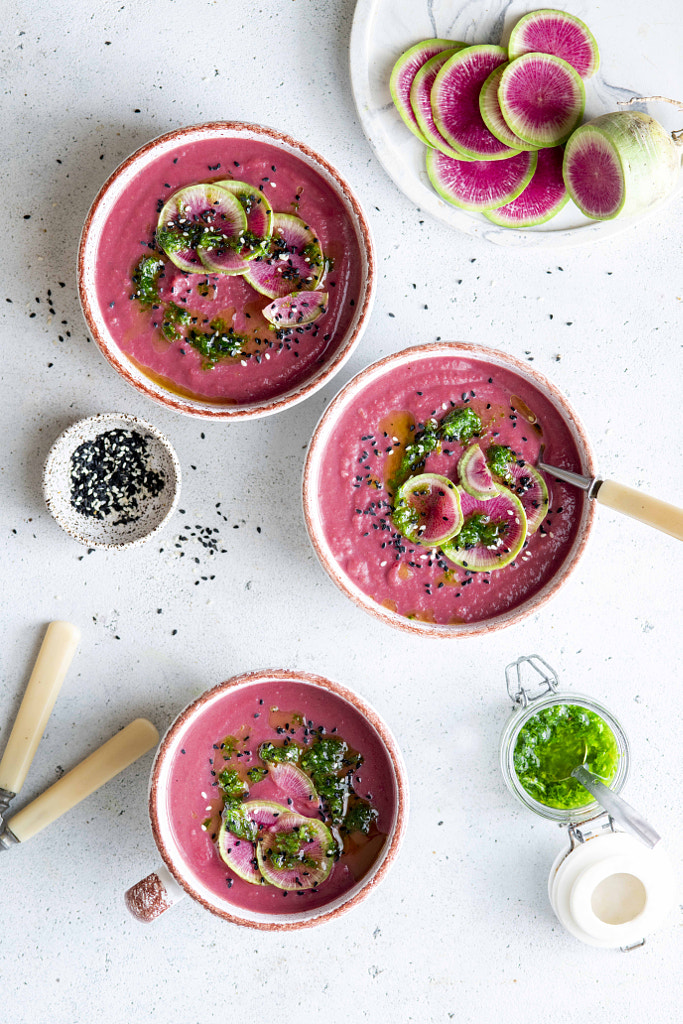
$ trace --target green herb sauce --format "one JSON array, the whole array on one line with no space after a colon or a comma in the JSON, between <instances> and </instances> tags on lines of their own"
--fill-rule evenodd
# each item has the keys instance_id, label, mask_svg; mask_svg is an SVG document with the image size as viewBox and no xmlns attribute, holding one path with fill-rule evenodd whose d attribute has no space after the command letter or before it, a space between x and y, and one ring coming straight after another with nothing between
<instances>
[{"instance_id":1,"label":"green herb sauce","mask_svg":"<svg viewBox=\"0 0 683 1024\"><path fill-rule=\"evenodd\" d=\"M482 430L482 421L478 414L470 407L455 407L439 421L433 418L426 422L424 428L416 433L414 439L406 448L396 474L389 482L390 489L395 491L411 476L423 467L428 455L439 448L442 441L466 443Z\"/></svg>"},{"instance_id":2,"label":"green herb sauce","mask_svg":"<svg viewBox=\"0 0 683 1024\"><path fill-rule=\"evenodd\" d=\"M279 832L275 834L272 846L268 849L267 854L274 868L278 870L289 870L303 866L314 869L318 866L315 860L305 856L304 847L315 839L317 834L313 827L303 824L287 832Z\"/></svg>"},{"instance_id":3,"label":"green herb sauce","mask_svg":"<svg viewBox=\"0 0 683 1024\"><path fill-rule=\"evenodd\" d=\"M133 296L145 307L151 306L159 301L158 282L159 277L165 267L164 261L158 258L145 256L140 260L132 274L132 280L135 286Z\"/></svg>"},{"instance_id":4,"label":"green herb sauce","mask_svg":"<svg viewBox=\"0 0 683 1024\"><path fill-rule=\"evenodd\" d=\"M571 776L572 770L583 763L608 785L616 776L619 760L617 741L609 725L596 713L579 705L557 704L543 709L529 719L520 731L516 741L513 757L514 770L523 788L542 805L562 809L572 809L582 807L592 802L593 798L581 784Z\"/></svg>"},{"instance_id":5,"label":"green herb sauce","mask_svg":"<svg viewBox=\"0 0 683 1024\"><path fill-rule=\"evenodd\" d=\"M260 758L266 763L282 763L284 762L297 763L301 752L299 745L291 742L282 746L276 746L272 743L266 742L260 745L258 752Z\"/></svg>"},{"instance_id":6,"label":"green herb sauce","mask_svg":"<svg viewBox=\"0 0 683 1024\"><path fill-rule=\"evenodd\" d=\"M505 521L493 521L484 513L474 513L465 520L460 531L451 543L459 549L470 549L480 544L490 548L499 547L509 530L509 524Z\"/></svg>"},{"instance_id":7,"label":"green herb sauce","mask_svg":"<svg viewBox=\"0 0 683 1024\"><path fill-rule=\"evenodd\" d=\"M498 445L492 445L488 447L486 454L486 461L493 475L498 477L510 485L514 484L514 479L509 469L510 464L516 461L515 455L509 447Z\"/></svg>"}]
</instances>

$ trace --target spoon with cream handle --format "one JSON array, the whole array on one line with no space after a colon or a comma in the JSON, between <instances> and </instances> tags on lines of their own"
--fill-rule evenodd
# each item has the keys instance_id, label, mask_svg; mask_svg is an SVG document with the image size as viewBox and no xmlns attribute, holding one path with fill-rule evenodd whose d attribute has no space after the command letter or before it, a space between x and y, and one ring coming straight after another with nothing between
<instances>
[{"instance_id":1,"label":"spoon with cream handle","mask_svg":"<svg viewBox=\"0 0 683 1024\"><path fill-rule=\"evenodd\" d=\"M590 499L596 500L603 505L657 529L679 540L683 540L683 510L671 504L645 494L635 489L611 480L602 480L596 477L588 477L547 464L543 460L543 447L537 463L537 468L561 481L571 484L585 491Z\"/></svg>"},{"instance_id":2,"label":"spoon with cream handle","mask_svg":"<svg viewBox=\"0 0 683 1024\"><path fill-rule=\"evenodd\" d=\"M644 819L642 815L601 781L599 777L589 770L584 763L573 769L571 775L586 789L590 792L603 809L609 813L622 827L634 835L652 849L662 839L651 825Z\"/></svg>"}]
</instances>

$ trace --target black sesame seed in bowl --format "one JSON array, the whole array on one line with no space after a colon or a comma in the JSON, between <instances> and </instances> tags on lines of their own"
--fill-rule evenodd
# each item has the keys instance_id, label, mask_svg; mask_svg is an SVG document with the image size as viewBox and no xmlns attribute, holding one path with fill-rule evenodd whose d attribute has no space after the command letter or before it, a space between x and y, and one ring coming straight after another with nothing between
<instances>
[{"instance_id":1,"label":"black sesame seed in bowl","mask_svg":"<svg viewBox=\"0 0 683 1024\"><path fill-rule=\"evenodd\" d=\"M79 542L90 547L120 549L142 543L163 527L176 508L180 492L180 466L175 452L166 437L148 422L128 414L106 413L79 420L58 437L49 452L43 476L43 492L48 509L61 527Z\"/></svg>"}]
</instances>

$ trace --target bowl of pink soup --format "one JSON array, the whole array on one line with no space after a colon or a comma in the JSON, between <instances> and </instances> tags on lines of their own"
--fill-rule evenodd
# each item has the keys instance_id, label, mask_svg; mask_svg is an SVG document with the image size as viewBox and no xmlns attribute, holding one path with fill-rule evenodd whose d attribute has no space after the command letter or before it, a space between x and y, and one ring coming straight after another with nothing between
<instances>
[{"instance_id":1,"label":"bowl of pink soup","mask_svg":"<svg viewBox=\"0 0 683 1024\"><path fill-rule=\"evenodd\" d=\"M224 682L198 698L179 715L161 743L152 770L149 805L153 835L165 864L126 892L126 904L137 919L149 922L187 893L208 910L234 923L261 929L292 930L329 920L363 900L384 877L397 853L407 820L408 788L401 754L387 726L367 703L347 688L317 675L279 670L244 674Z\"/></svg>"},{"instance_id":2,"label":"bowl of pink soup","mask_svg":"<svg viewBox=\"0 0 683 1024\"><path fill-rule=\"evenodd\" d=\"M215 122L174 130L150 142L127 159L105 182L87 216L78 250L79 293L87 325L106 360L138 391L178 412L214 419L242 419L275 413L307 397L338 371L361 339L374 298L374 254L369 228L359 203L339 172L309 147L274 129L237 122Z\"/></svg>"},{"instance_id":3,"label":"bowl of pink soup","mask_svg":"<svg viewBox=\"0 0 683 1024\"><path fill-rule=\"evenodd\" d=\"M439 343L410 348L372 364L351 380L333 400L315 430L304 469L303 502L306 525L317 557L335 584L360 607L394 627L431 637L475 636L517 622L547 601L567 578L584 550L594 513L583 492L538 473L534 468L542 446L547 463L593 476L593 457L583 428L565 398L551 382L528 365L500 351L459 343ZM480 479L472 475L472 465L479 469Z\"/></svg>"}]
</instances>

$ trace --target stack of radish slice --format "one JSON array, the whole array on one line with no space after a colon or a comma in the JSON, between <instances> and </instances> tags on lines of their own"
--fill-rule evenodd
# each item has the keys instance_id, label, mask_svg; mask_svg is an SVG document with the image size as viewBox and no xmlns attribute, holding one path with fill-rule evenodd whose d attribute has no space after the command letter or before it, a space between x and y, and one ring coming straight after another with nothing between
<instances>
[{"instance_id":1,"label":"stack of radish slice","mask_svg":"<svg viewBox=\"0 0 683 1024\"><path fill-rule=\"evenodd\" d=\"M519 228L544 223L561 210L569 198L562 175L564 145L582 120L585 98L583 81L597 70L599 59L597 44L584 22L562 11L542 10L525 15L513 29L508 48L489 45L472 45L433 38L410 48L396 62L389 82L395 105L406 124L428 148L426 160L428 176L437 192L448 202L467 210L480 211L497 224Z\"/></svg>"}]
</instances>

